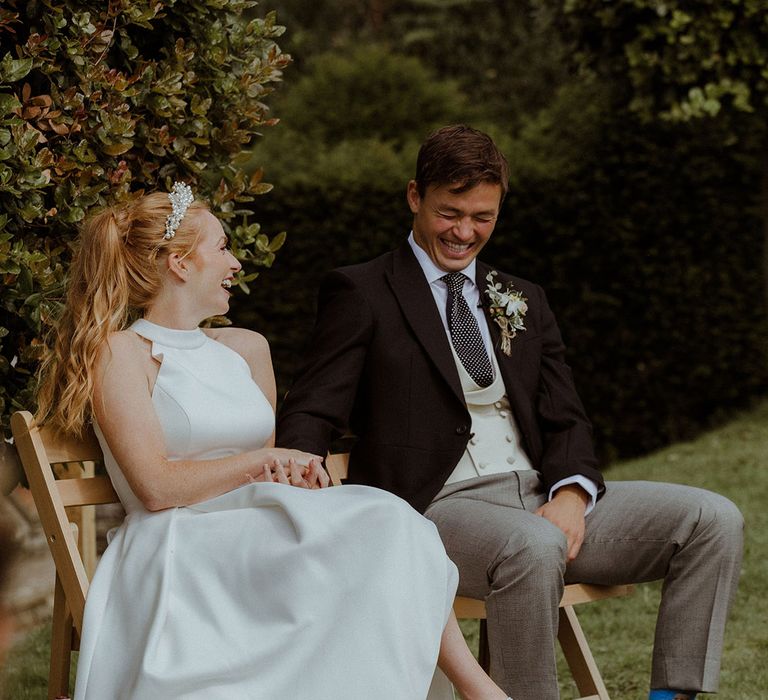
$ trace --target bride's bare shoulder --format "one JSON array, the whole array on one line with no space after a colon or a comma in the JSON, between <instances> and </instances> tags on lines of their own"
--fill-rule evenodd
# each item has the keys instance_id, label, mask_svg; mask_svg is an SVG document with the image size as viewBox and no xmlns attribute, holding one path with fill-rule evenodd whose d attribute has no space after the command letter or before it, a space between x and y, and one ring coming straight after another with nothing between
<instances>
[{"instance_id":1,"label":"bride's bare shoulder","mask_svg":"<svg viewBox=\"0 0 768 700\"><path fill-rule=\"evenodd\" d=\"M99 349L96 363L103 367L116 362L122 367L126 365L151 365L153 361L151 354L151 342L129 329L111 333Z\"/></svg>"},{"instance_id":2,"label":"bride's bare shoulder","mask_svg":"<svg viewBox=\"0 0 768 700\"><path fill-rule=\"evenodd\" d=\"M247 329L234 327L227 327L223 328L209 328L203 329L208 336L233 350L239 354L250 364L259 363L270 357L269 345L267 339L261 334Z\"/></svg>"}]
</instances>

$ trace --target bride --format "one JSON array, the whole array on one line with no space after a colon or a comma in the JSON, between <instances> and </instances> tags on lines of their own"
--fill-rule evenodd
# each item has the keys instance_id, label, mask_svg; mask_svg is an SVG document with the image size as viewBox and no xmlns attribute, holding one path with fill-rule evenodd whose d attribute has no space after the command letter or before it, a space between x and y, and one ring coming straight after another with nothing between
<instances>
[{"instance_id":1,"label":"bride","mask_svg":"<svg viewBox=\"0 0 768 700\"><path fill-rule=\"evenodd\" d=\"M267 341L257 333L238 328L200 329L203 319L227 312L233 277L240 269L219 222L183 183L176 183L171 194L155 193L94 215L83 225L70 276L67 299L52 352L43 367L37 419L78 435L91 419L104 454L105 466L128 514L101 559L88 594L75 691L75 700L360 700L424 700L437 663L467 700L504 700L507 696L484 674L467 649L451 609L458 578L432 524L395 496L365 486L330 487L319 455L273 447L275 384Z\"/></svg>"}]
</instances>

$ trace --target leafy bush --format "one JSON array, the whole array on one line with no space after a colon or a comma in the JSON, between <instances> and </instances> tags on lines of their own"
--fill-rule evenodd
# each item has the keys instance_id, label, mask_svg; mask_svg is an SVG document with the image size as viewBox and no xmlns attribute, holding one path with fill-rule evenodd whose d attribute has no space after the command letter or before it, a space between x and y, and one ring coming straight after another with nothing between
<instances>
[{"instance_id":1,"label":"leafy bush","mask_svg":"<svg viewBox=\"0 0 768 700\"><path fill-rule=\"evenodd\" d=\"M271 189L257 168L250 176L232 163L233 157L252 145L261 128L273 123L263 101L289 61L274 41L283 33L273 13L257 18L252 0L203 0L193 3L147 0L109 2L58 0L9 0L0 11L0 272L2 276L2 317L0 329L0 405L4 435L8 434L7 416L13 409L33 407L32 376L44 348L40 332L57 313L76 226L90 208L130 198L134 193L168 187L174 179L185 179L208 201L231 234L237 256L256 265L269 265L283 238L262 235L258 225L238 218L252 213L254 197Z\"/></svg>"},{"instance_id":2,"label":"leafy bush","mask_svg":"<svg viewBox=\"0 0 768 700\"><path fill-rule=\"evenodd\" d=\"M374 188L386 180L389 186L396 186L412 169L418 145L429 131L446 123L466 120L473 110L454 80L441 80L418 59L393 52L383 45L373 44L351 47L343 52L329 51L312 57L308 60L305 74L285 91L275 103L281 117L281 129L271 139L257 145L252 154L256 163L265 164L271 179L283 185L310 185L321 180L339 182L352 187L357 183L373 183Z\"/></svg>"},{"instance_id":3,"label":"leafy bush","mask_svg":"<svg viewBox=\"0 0 768 700\"><path fill-rule=\"evenodd\" d=\"M457 82L464 94L471 97L473 111L515 132L526 118L547 105L556 89L573 79L568 63L573 50L571 35L559 31L554 22L563 12L562 1L522 0L401 0L397 2L362 2L351 0L273 0L274 6L291 29L285 40L285 48L295 55L300 72L318 54L327 53L330 46L337 53L346 54L352 47L370 44L388 45L399 53L418 58L439 80L447 78ZM374 65L370 80L375 81L378 67ZM445 115L441 123L450 122Z\"/></svg>"},{"instance_id":4,"label":"leafy bush","mask_svg":"<svg viewBox=\"0 0 768 700\"><path fill-rule=\"evenodd\" d=\"M453 80L438 80L433 72L416 58L403 56L382 45L373 44L353 47L343 53L331 51L318 55L309 60L306 74L287 90L279 101L282 118L289 128L317 141L330 144L342 141L373 137L397 142L413 134L421 135L426 125L438 126L466 111L466 99Z\"/></svg>"}]
</instances>

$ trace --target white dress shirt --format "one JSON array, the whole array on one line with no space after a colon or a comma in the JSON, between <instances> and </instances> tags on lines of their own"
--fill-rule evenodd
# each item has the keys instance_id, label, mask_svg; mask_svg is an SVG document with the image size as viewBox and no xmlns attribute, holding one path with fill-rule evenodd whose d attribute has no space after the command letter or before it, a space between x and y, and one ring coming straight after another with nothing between
<instances>
[{"instance_id":1,"label":"white dress shirt","mask_svg":"<svg viewBox=\"0 0 768 700\"><path fill-rule=\"evenodd\" d=\"M446 307L448 293L446 284L440 279L448 273L437 267L430 257L416 242L412 231L407 240L428 282L448 338L450 338ZM493 355L493 348L486 318L481 306L481 291L475 283L476 269L476 260L474 257L469 265L461 271L469 279L464 285L462 292L469 307L476 319L489 357ZM578 484L591 496L586 508L585 514L589 514L596 504L598 489L597 484L592 480L582 475L577 474L558 481L552 487L548 495L550 501L558 489L569 484ZM514 417L510 414L510 420L514 422ZM497 363L493 362L494 372Z\"/></svg>"}]
</instances>

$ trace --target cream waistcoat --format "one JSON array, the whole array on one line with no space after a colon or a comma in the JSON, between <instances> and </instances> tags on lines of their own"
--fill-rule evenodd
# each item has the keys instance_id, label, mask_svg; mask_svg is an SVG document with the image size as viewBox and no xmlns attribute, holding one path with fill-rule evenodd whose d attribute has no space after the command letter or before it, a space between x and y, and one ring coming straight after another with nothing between
<instances>
[{"instance_id":1,"label":"cream waistcoat","mask_svg":"<svg viewBox=\"0 0 768 700\"><path fill-rule=\"evenodd\" d=\"M488 387L482 388L477 385L467 372L462 363L451 346L455 363L457 367L465 397L466 404L471 416L471 430L473 434L461 459L447 480L446 484L494 473L533 469L532 465L521 447L520 435L507 397L495 354L491 352L491 358L494 370L494 381Z\"/></svg>"}]
</instances>

